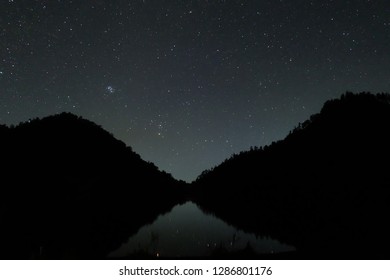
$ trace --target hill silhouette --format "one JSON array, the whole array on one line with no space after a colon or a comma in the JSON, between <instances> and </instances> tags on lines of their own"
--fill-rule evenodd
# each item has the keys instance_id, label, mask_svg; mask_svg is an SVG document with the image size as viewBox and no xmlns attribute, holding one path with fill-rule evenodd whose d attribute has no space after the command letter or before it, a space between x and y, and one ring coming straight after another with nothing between
<instances>
[{"instance_id":1,"label":"hill silhouette","mask_svg":"<svg viewBox=\"0 0 390 280\"><path fill-rule=\"evenodd\" d=\"M390 156L390 94L346 93L338 99L327 101L320 112L298 126L284 139L267 146L236 154L211 170L204 171L191 186L189 194L184 182L177 181L169 174L159 171L154 164L144 161L130 148L94 123L69 113L64 113L40 119L35 119L10 127L0 125L1 185L0 221L2 226L0 234L0 258L13 259L43 258L48 259L103 259L143 225L150 223L159 215L190 198L204 210L214 214L237 228L265 236L269 236L296 247L298 252L289 254L286 258L359 258L370 259L390 257L390 231L387 226L387 218L390 212L390 181L388 163Z\"/></svg>"},{"instance_id":2,"label":"hill silhouette","mask_svg":"<svg viewBox=\"0 0 390 280\"><path fill-rule=\"evenodd\" d=\"M130 148L94 123L69 113L64 113L40 119L29 120L14 127L0 126L0 151L2 156L1 183L1 209L0 219L2 226L0 237L0 257L21 259L32 258L74 258L86 259L105 258L107 254L142 226L153 221L158 215L168 211L175 205L183 200L182 185L185 183L176 181L171 175L160 171L154 164L144 161Z\"/></svg>"},{"instance_id":3,"label":"hill silhouette","mask_svg":"<svg viewBox=\"0 0 390 280\"><path fill-rule=\"evenodd\" d=\"M348 92L337 99L326 102L320 112L294 129L285 139L260 148L255 147L250 150L233 156L214 168L203 172L193 184L193 200L205 210L215 214L236 227L254 232L260 235L268 235L295 246L303 258L388 258L390 254L390 231L387 225L387 219L390 212L390 179L389 175L390 141L390 95L365 93L353 94Z\"/></svg>"}]
</instances>

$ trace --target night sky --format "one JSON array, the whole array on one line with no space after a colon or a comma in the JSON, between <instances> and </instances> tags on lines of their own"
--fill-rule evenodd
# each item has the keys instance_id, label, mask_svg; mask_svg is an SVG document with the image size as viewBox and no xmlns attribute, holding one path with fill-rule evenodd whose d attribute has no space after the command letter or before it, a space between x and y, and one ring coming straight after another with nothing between
<instances>
[{"instance_id":1,"label":"night sky","mask_svg":"<svg viewBox=\"0 0 390 280\"><path fill-rule=\"evenodd\" d=\"M333 1L273 0L242 1L204 0L89 0L69 1L41 0L0 0L0 123L11 125L33 118L68 111L94 121L130 146L146 160L153 162L161 169L171 173L175 178L192 181L204 170L216 165L232 154L281 139L300 122L319 111L324 101L338 97L346 91L390 92L390 4L388 0Z\"/></svg>"}]
</instances>

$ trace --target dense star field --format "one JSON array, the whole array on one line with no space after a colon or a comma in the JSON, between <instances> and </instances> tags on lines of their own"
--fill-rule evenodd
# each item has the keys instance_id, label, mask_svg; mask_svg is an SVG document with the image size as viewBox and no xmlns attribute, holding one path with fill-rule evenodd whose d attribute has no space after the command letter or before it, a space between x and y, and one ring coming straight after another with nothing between
<instances>
[{"instance_id":1,"label":"dense star field","mask_svg":"<svg viewBox=\"0 0 390 280\"><path fill-rule=\"evenodd\" d=\"M384 0L375 1L363 0L350 1L256 0L241 1L205 0L120 0L116 1L100 0L59 1L31 0L2 0L0 7L0 123L8 125L65 111L80 115L97 123L130 146L146 160L154 162L159 168L173 174L175 178L191 181L204 170L217 164L234 153L284 138L292 128L320 109L324 101L339 96L346 91L390 92L390 4Z\"/></svg>"}]
</instances>

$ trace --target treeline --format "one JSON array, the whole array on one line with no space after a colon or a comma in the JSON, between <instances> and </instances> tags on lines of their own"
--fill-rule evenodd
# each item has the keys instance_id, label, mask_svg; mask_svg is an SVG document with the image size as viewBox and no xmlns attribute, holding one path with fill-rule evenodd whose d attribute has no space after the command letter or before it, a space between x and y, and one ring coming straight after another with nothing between
<instances>
[{"instance_id":1,"label":"treeline","mask_svg":"<svg viewBox=\"0 0 390 280\"><path fill-rule=\"evenodd\" d=\"M214 213L240 228L266 235L278 236L281 240L297 246L300 250L332 253L336 256L368 251L372 254L390 253L377 248L390 249L390 243L387 239L388 230L384 221L389 213L390 183L388 159L390 158L390 95L383 93L375 95L368 93L353 94L348 92L339 99L331 100L325 103L320 113L315 115L292 130L285 139L264 147L256 148L235 155L212 169L201 174L193 184L194 200L208 211ZM340 245L345 249L340 254Z\"/></svg>"},{"instance_id":2,"label":"treeline","mask_svg":"<svg viewBox=\"0 0 390 280\"><path fill-rule=\"evenodd\" d=\"M144 161L130 148L94 123L69 113L64 113L40 119L33 119L13 127L0 126L0 148L3 164L1 171L1 216L2 230L0 237L2 248L0 255L6 258L26 258L39 256L45 258L103 258L142 226L153 221L158 215L170 210L174 205L184 201L183 182L178 182L169 174L159 171L154 164Z\"/></svg>"},{"instance_id":3,"label":"treeline","mask_svg":"<svg viewBox=\"0 0 390 280\"><path fill-rule=\"evenodd\" d=\"M300 256L323 258L388 258L390 254L389 230L386 223L390 208L390 178L388 174L390 153L390 94L346 93L341 98L327 101L320 112L296 127L282 140L263 147L253 147L248 151L237 154L210 170L203 172L191 186L189 195L184 182L175 181L171 175L160 171L154 164L144 161L129 147L96 124L69 113L31 120L12 127L0 125L1 185L0 221L2 225L0 258L47 258L85 259L104 258L142 226L153 221L158 215L170 210L173 206L190 198L203 208L239 228L262 235L271 236L296 247Z\"/></svg>"}]
</instances>

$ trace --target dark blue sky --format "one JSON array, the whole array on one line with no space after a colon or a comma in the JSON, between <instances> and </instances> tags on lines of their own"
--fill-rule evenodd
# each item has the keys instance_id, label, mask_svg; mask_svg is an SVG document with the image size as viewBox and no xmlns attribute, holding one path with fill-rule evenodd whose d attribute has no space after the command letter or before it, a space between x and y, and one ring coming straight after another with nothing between
<instances>
[{"instance_id":1,"label":"dark blue sky","mask_svg":"<svg viewBox=\"0 0 390 280\"><path fill-rule=\"evenodd\" d=\"M337 97L346 91L390 92L390 6L388 1L341 1L259 0L237 1L119 0L115 1L93 0L66 1L42 0L2 0L0 10L0 123L11 124L68 110L96 122L130 146L145 159L153 162L161 169L171 173L177 178L191 181L205 169L218 164L233 153L281 139L300 122L319 111L324 101Z\"/></svg>"}]
</instances>

